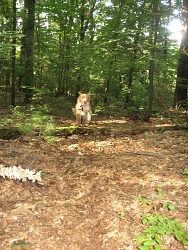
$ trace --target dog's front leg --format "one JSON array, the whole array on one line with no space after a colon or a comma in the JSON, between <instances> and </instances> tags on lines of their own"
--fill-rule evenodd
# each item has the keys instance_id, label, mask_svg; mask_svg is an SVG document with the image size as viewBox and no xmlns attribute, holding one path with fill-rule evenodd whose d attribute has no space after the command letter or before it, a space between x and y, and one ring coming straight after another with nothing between
<instances>
[{"instance_id":1,"label":"dog's front leg","mask_svg":"<svg viewBox=\"0 0 188 250\"><path fill-rule=\"evenodd\" d=\"M90 122L91 121L91 117L92 113L90 110L87 114L87 121Z\"/></svg>"},{"instance_id":2,"label":"dog's front leg","mask_svg":"<svg viewBox=\"0 0 188 250\"><path fill-rule=\"evenodd\" d=\"M81 110L83 109L79 109L78 111L77 109L76 118L76 124L77 126L81 126L81 123L83 125L85 118L84 118L86 114Z\"/></svg>"}]
</instances>

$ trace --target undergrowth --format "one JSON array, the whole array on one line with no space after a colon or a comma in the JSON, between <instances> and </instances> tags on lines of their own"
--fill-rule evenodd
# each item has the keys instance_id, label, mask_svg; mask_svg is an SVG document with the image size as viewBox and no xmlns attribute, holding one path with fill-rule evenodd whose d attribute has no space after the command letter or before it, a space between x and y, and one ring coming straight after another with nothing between
<instances>
[{"instance_id":1,"label":"undergrowth","mask_svg":"<svg viewBox=\"0 0 188 250\"><path fill-rule=\"evenodd\" d=\"M24 135L34 135L36 132L37 131L39 135L48 136L50 136L54 134L55 128L55 123L53 118L48 115L44 115L41 111L34 111L29 115L30 116L26 118L24 123L20 124L18 128L20 132Z\"/></svg>"},{"instance_id":2,"label":"undergrowth","mask_svg":"<svg viewBox=\"0 0 188 250\"><path fill-rule=\"evenodd\" d=\"M4 127L5 126L14 126L18 128L19 132L23 135L31 136L36 135L36 132L39 136L43 135L44 137L51 136L55 133L55 129L56 127L55 122L52 116L48 115L45 111L45 107L41 107L41 109L37 110L33 107L31 105L30 109L26 110L25 108L19 106L15 106L17 107L11 109L12 113L11 116L3 120Z\"/></svg>"},{"instance_id":3,"label":"undergrowth","mask_svg":"<svg viewBox=\"0 0 188 250\"><path fill-rule=\"evenodd\" d=\"M38 136L43 138L47 141L51 143L57 141L57 136L62 135L68 134L72 134L74 130L75 134L76 133L80 131L79 127L73 125L67 126L63 124L58 125L52 115L49 114L47 109L45 106L41 106L41 108L35 108L31 105L27 110L21 107L16 107L11 109L12 113L9 117L3 119L2 122L2 127L6 128L10 128L11 131L14 132L13 129L14 129L20 134L18 135L29 136Z\"/></svg>"},{"instance_id":4,"label":"undergrowth","mask_svg":"<svg viewBox=\"0 0 188 250\"><path fill-rule=\"evenodd\" d=\"M166 195L162 190L161 188L156 188L157 196L155 196L155 201L154 203L154 199L150 199L145 197L137 197L136 200L140 201L142 204L142 206L153 206L153 210L148 214L147 215L143 215L141 221L143 225L146 225L146 227L143 231L142 234L137 236L137 243L139 244L138 249L141 250L163 250L162 246L167 245L163 241L164 236L166 235L170 235L172 236L183 245L186 245L188 242L188 233L186 230L180 223L166 215L161 215L157 213L156 212L154 207L157 199L159 204L161 204L163 208L167 208L169 210L174 210L175 206L169 202L162 202L161 199L162 198ZM188 174L188 169L184 169L183 175L184 174Z\"/></svg>"},{"instance_id":5,"label":"undergrowth","mask_svg":"<svg viewBox=\"0 0 188 250\"><path fill-rule=\"evenodd\" d=\"M186 245L188 241L188 233L186 230L180 223L165 215L162 216L158 214L152 213L148 215L142 217L142 223L147 225L147 228L143 230L143 234L138 236L137 242L141 244L143 246L139 246L138 249L143 250L162 250L161 244L162 245L164 245L162 237L165 235L170 235L174 236L175 239L180 242L184 245Z\"/></svg>"},{"instance_id":6,"label":"undergrowth","mask_svg":"<svg viewBox=\"0 0 188 250\"><path fill-rule=\"evenodd\" d=\"M22 240L14 241L11 247L12 248L16 247L17 249L24 250L25 249L24 246L29 244L26 242L25 243L25 239Z\"/></svg>"}]
</instances>

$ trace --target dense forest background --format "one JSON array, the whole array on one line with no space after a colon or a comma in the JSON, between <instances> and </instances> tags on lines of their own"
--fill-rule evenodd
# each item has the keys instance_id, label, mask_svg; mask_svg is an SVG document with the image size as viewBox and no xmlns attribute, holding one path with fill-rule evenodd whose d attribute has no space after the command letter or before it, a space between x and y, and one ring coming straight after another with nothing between
<instances>
[{"instance_id":1,"label":"dense forest background","mask_svg":"<svg viewBox=\"0 0 188 250\"><path fill-rule=\"evenodd\" d=\"M127 1L119 0L104 1L100 0L74 0L60 1L42 0L38 1L32 0L1 0L0 11L0 91L1 99L13 106L23 105L43 96L49 96L57 98L61 96L74 101L78 91L91 92L94 107L106 105L124 110L146 110L145 120L149 120L152 110L162 112L173 106L182 107L187 107L188 53L188 1L154 0ZM172 39L168 24L178 17L181 21L183 26L181 45Z\"/></svg>"},{"instance_id":2,"label":"dense forest background","mask_svg":"<svg viewBox=\"0 0 188 250\"><path fill-rule=\"evenodd\" d=\"M188 0L17 0L0 0L0 219L0 249L45 250L57 249L80 250L116 250L154 249L163 250L188 250L188 166L188 99L187 95L188 83ZM91 106L93 114L91 122L87 125L75 126L75 118L72 111L78 95L78 91L91 94ZM169 28L175 20L179 20L182 31L178 40L173 40L171 32L175 31ZM87 107L83 102L81 116L86 116ZM79 118L84 123L84 117Z\"/></svg>"}]
</instances>

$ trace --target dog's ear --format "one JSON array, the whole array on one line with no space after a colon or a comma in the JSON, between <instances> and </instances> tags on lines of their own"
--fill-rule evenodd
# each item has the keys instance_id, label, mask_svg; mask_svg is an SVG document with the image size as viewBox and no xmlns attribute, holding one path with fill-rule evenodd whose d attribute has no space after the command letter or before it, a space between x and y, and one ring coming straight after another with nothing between
<instances>
[{"instance_id":1,"label":"dog's ear","mask_svg":"<svg viewBox=\"0 0 188 250\"><path fill-rule=\"evenodd\" d=\"M78 92L79 95L82 95L82 92Z\"/></svg>"},{"instance_id":2,"label":"dog's ear","mask_svg":"<svg viewBox=\"0 0 188 250\"><path fill-rule=\"evenodd\" d=\"M88 92L87 95L87 100L90 101L90 92Z\"/></svg>"}]
</instances>

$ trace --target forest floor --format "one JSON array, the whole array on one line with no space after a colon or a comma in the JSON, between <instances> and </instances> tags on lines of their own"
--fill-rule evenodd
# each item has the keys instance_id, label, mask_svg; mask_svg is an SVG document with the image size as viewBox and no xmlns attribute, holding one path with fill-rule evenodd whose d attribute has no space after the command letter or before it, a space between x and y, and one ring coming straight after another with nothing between
<instances>
[{"instance_id":1,"label":"forest floor","mask_svg":"<svg viewBox=\"0 0 188 250\"><path fill-rule=\"evenodd\" d=\"M43 179L41 183L23 182L0 177L0 249L5 250L14 249L31 250L133 250L138 249L137 236L143 234L143 231L149 224L142 224L142 218L149 214L154 217L160 215L167 216L180 223L188 231L188 187L183 174L184 169L188 167L188 133L183 130L163 129L170 125L168 121L153 119L148 123L134 122L121 117L116 119L97 119L97 124L92 123L89 127L101 125L109 129L103 133L96 132L88 133L86 128L84 133L58 137L56 142L51 143L37 136L30 137L26 136L10 140L0 140L0 164L7 166L21 166L26 169L43 171ZM157 249L174 250L188 249L188 243L184 246L171 235L159 233L163 241ZM74 119L62 119L58 122L74 124ZM166 225L162 221L156 232Z\"/></svg>"}]
</instances>

